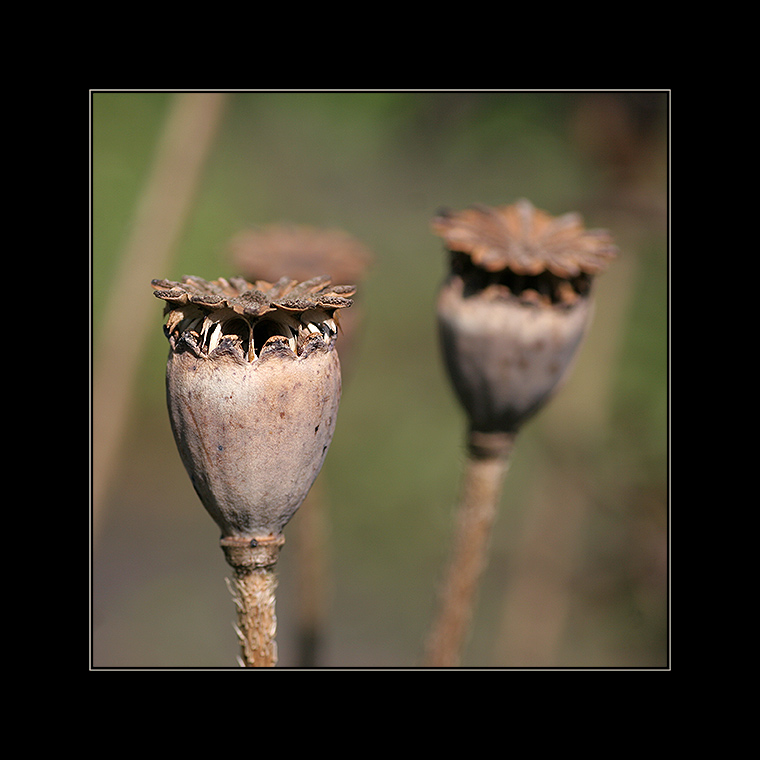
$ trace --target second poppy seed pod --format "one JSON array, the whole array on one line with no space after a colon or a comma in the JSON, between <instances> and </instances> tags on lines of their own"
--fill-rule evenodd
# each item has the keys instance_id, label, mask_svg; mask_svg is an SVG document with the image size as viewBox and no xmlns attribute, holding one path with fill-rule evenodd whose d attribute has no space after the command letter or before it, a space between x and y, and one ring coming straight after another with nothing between
<instances>
[{"instance_id":1,"label":"second poppy seed pod","mask_svg":"<svg viewBox=\"0 0 760 760\"><path fill-rule=\"evenodd\" d=\"M300 284L286 277L274 284L233 278L210 282L187 276L180 282L153 280L155 295L166 302L166 332L171 346L167 367L167 399L174 436L182 459L200 499L227 539L260 540L278 536L304 499L321 468L333 436L341 390L340 365L335 347L337 310L351 305L352 286L331 286L329 278L317 278Z\"/></svg>"},{"instance_id":2,"label":"second poppy seed pod","mask_svg":"<svg viewBox=\"0 0 760 760\"><path fill-rule=\"evenodd\" d=\"M592 310L591 289L593 276L601 272L616 251L606 231L585 230L576 213L554 218L523 200L511 206L496 208L478 206L458 213L442 212L433 220L433 231L442 237L450 254L450 272L439 294L437 311L444 361L457 396L468 414L471 430L482 433L513 433L544 405L565 377L586 330Z\"/></svg>"}]
</instances>

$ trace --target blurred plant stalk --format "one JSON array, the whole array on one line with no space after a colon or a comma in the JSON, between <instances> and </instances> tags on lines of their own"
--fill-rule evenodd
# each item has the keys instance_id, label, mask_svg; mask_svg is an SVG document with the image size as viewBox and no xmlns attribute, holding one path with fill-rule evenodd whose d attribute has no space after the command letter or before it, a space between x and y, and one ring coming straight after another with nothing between
<instances>
[{"instance_id":1,"label":"blurred plant stalk","mask_svg":"<svg viewBox=\"0 0 760 760\"><path fill-rule=\"evenodd\" d=\"M281 222L242 230L232 238L229 245L232 262L239 273L248 280L275 281L287 274L301 280L307 280L322 272L330 272L337 281L359 284L365 280L374 258L369 248L361 241L343 229ZM298 665L302 667L319 667L325 637L325 622L328 617L330 541L329 515L330 493L323 477L317 479L299 510L298 517L291 526L289 535L297 569L299 594L298 627ZM349 310L341 312L339 341L343 386L352 369L363 315L360 305L355 303Z\"/></svg>"},{"instance_id":2,"label":"blurred plant stalk","mask_svg":"<svg viewBox=\"0 0 760 760\"><path fill-rule=\"evenodd\" d=\"M434 667L458 666L473 614L473 603L480 579L486 566L489 542L497 515L504 480L508 472L514 439L513 435L490 434L491 441L481 441L486 446L471 445L465 465L463 487L457 511L450 565L443 583L439 611L427 645L427 664Z\"/></svg>"},{"instance_id":3,"label":"blurred plant stalk","mask_svg":"<svg viewBox=\"0 0 760 760\"><path fill-rule=\"evenodd\" d=\"M99 324L93 368L92 489L93 533L96 538L101 528L103 503L114 471L129 411L133 383L151 317L151 305L143 296L145 285L155 268L166 269L195 197L204 166L220 124L227 96L223 93L182 93L174 96L157 144L149 177L139 199L129 237L120 259L113 290ZM130 329L124 329L124 322L128 317Z\"/></svg>"}]
</instances>

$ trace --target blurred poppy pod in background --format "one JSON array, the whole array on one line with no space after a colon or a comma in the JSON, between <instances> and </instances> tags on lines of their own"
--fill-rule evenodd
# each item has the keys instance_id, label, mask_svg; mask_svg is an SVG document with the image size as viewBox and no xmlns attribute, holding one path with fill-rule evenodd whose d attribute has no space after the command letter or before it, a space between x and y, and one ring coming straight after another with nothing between
<instances>
[{"instance_id":1,"label":"blurred poppy pod in background","mask_svg":"<svg viewBox=\"0 0 760 760\"><path fill-rule=\"evenodd\" d=\"M364 280L373 260L373 254L362 241L341 228L323 228L305 224L274 223L242 230L233 237L229 244L231 259L236 270L247 279L252 281L261 279L273 282L285 274L300 280L307 280L322 272L330 272L334 281L351 283L355 286ZM355 302L349 311L341 313L340 352L342 375L345 381L347 369L353 360L357 334L363 317Z\"/></svg>"},{"instance_id":2,"label":"blurred poppy pod in background","mask_svg":"<svg viewBox=\"0 0 760 760\"><path fill-rule=\"evenodd\" d=\"M583 337L591 314L592 278L604 270L617 251L606 231L585 229L577 213L552 217L524 199L513 205L496 208L477 206L458 212L441 211L432 221L432 230L442 237L450 255L450 272L439 293L437 311L442 349L446 368L458 398L469 418L472 433L513 433L545 403L565 377Z\"/></svg>"},{"instance_id":3,"label":"blurred poppy pod in background","mask_svg":"<svg viewBox=\"0 0 760 760\"><path fill-rule=\"evenodd\" d=\"M285 277L273 284L261 281L252 284L241 278L219 279L212 282L187 276L180 282L153 280L154 295L166 302L166 332L170 345L167 372L167 399L174 436L182 459L200 499L221 530L223 539L240 539L252 543L278 536L304 499L321 468L333 436L341 390L340 365L335 347L337 310L351 305L354 286L331 286L329 277L320 277L301 283Z\"/></svg>"},{"instance_id":4,"label":"blurred poppy pod in background","mask_svg":"<svg viewBox=\"0 0 760 760\"><path fill-rule=\"evenodd\" d=\"M607 232L585 230L578 215L568 214L554 218L523 200L513 205L497 208L478 206L457 213L441 212L432 222L433 231L442 237L450 254L450 271L438 295L437 314L444 362L457 396L467 414L469 424L464 484L459 504L451 562L440 593L439 609L427 642L427 664L450 667L459 663L474 605L477 584L485 566L488 543L518 429L549 399L566 375L590 320L592 277L602 271L616 251Z\"/></svg>"}]
</instances>

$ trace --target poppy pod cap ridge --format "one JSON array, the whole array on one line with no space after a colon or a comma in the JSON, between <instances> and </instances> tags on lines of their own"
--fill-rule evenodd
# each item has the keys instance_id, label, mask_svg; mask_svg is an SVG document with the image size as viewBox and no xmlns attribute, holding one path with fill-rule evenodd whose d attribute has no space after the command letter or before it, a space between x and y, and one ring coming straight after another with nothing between
<instances>
[{"instance_id":1,"label":"poppy pod cap ridge","mask_svg":"<svg viewBox=\"0 0 760 760\"><path fill-rule=\"evenodd\" d=\"M154 295L165 302L166 332L170 346L166 376L167 401L173 433L182 460L201 502L222 531L222 544L228 554L239 547L273 547L275 557L281 543L280 534L306 496L322 466L334 432L341 391L340 364L335 346L338 310L352 305L353 286L333 286L327 276L300 283L285 277L275 283L234 278L209 281L196 277L184 277L181 281L153 280Z\"/></svg>"},{"instance_id":2,"label":"poppy pod cap ridge","mask_svg":"<svg viewBox=\"0 0 760 760\"><path fill-rule=\"evenodd\" d=\"M476 206L460 212L441 211L432 221L432 231L442 237L450 256L450 271L439 293L437 313L444 363L457 396L468 416L472 435L513 434L544 405L565 378L584 335L592 313L592 281L618 252L606 231L585 229L577 213L553 217L524 200L499 208Z\"/></svg>"}]
</instances>

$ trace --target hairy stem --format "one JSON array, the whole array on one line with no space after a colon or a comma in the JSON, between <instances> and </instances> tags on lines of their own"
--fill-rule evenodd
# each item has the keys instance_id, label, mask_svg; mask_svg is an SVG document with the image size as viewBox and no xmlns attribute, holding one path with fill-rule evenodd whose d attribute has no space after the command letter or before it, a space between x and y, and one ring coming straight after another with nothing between
<instances>
[{"instance_id":1,"label":"hairy stem","mask_svg":"<svg viewBox=\"0 0 760 760\"><path fill-rule=\"evenodd\" d=\"M496 517L504 479L507 472L514 440L514 435L471 433L463 487L457 511L454 540L450 563L440 592L438 612L427 643L426 664L433 667L453 667L459 665L474 609L480 579L486 565L491 534Z\"/></svg>"},{"instance_id":2,"label":"hairy stem","mask_svg":"<svg viewBox=\"0 0 760 760\"><path fill-rule=\"evenodd\" d=\"M234 569L233 578L226 579L237 610L236 631L240 641L241 651L240 662L243 667L274 667L277 662L275 595L277 581L275 570L278 555L284 539L280 536L252 541L226 538L221 541L228 564Z\"/></svg>"}]
</instances>

